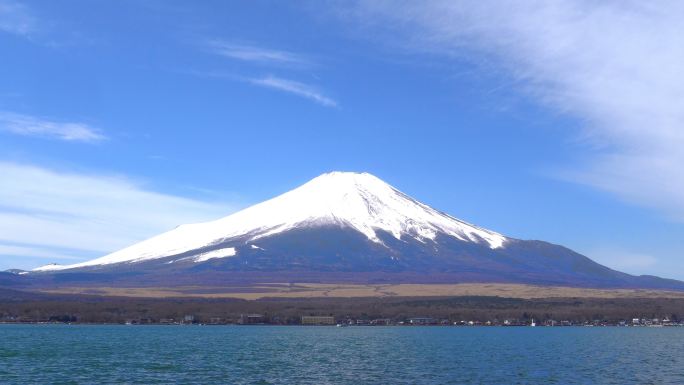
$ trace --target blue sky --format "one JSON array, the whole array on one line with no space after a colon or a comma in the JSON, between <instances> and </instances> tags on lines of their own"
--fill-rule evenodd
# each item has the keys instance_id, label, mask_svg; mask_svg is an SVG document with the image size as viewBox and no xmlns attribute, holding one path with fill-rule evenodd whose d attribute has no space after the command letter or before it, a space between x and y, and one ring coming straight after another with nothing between
<instances>
[{"instance_id":1,"label":"blue sky","mask_svg":"<svg viewBox=\"0 0 684 385\"><path fill-rule=\"evenodd\" d=\"M100 256L183 223L215 219L288 190L331 170L369 171L409 194L452 215L517 238L540 239L563 244L609 266L628 272L684 279L684 173L679 169L684 162L684 77L681 72L684 7L674 2L661 4L569 2L502 2L486 7L476 2L342 2L32 1L0 0L0 268L32 268L49 262L68 263Z\"/></svg>"}]
</instances>

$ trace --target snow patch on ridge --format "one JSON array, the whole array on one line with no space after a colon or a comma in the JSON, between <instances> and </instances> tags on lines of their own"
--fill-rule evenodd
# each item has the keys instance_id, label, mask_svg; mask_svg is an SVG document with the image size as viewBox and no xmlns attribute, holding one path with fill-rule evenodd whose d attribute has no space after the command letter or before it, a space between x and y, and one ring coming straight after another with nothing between
<instances>
[{"instance_id":1,"label":"snow patch on ridge","mask_svg":"<svg viewBox=\"0 0 684 385\"><path fill-rule=\"evenodd\" d=\"M65 268L65 266L54 263L52 263L47 265L41 266L32 270L33 271L50 271L61 270Z\"/></svg>"},{"instance_id":2,"label":"snow patch on ridge","mask_svg":"<svg viewBox=\"0 0 684 385\"><path fill-rule=\"evenodd\" d=\"M237 255L236 250L233 246L228 248L224 248L200 254L192 259L196 262L204 262L213 259L224 258L231 257Z\"/></svg>"}]
</instances>

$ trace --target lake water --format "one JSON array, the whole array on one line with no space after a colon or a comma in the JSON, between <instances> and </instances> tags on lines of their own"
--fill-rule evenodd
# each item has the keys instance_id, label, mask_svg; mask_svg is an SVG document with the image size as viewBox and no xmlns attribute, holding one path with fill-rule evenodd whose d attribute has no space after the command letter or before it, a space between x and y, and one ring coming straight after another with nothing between
<instances>
[{"instance_id":1,"label":"lake water","mask_svg":"<svg viewBox=\"0 0 684 385\"><path fill-rule=\"evenodd\" d=\"M684 328L595 328L569 327L562 328L474 327L374 327L198 326L126 326L0 325L0 384L364 384L684 384Z\"/></svg>"}]
</instances>

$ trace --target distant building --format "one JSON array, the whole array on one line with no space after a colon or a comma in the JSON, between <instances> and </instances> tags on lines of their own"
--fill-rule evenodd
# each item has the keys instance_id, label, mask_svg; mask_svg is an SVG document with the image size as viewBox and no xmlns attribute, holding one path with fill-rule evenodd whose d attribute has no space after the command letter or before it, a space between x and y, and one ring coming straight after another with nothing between
<instances>
[{"instance_id":1,"label":"distant building","mask_svg":"<svg viewBox=\"0 0 684 385\"><path fill-rule=\"evenodd\" d=\"M391 325L392 323L393 322L389 319L375 319L371 321L371 325L376 325L380 326Z\"/></svg>"},{"instance_id":2,"label":"distant building","mask_svg":"<svg viewBox=\"0 0 684 385\"><path fill-rule=\"evenodd\" d=\"M194 315L185 315L183 321L185 323L192 323L196 320L195 319Z\"/></svg>"},{"instance_id":3,"label":"distant building","mask_svg":"<svg viewBox=\"0 0 684 385\"><path fill-rule=\"evenodd\" d=\"M409 323L412 325L432 325L437 323L435 319L428 317L415 317L409 319Z\"/></svg>"},{"instance_id":4,"label":"distant building","mask_svg":"<svg viewBox=\"0 0 684 385\"><path fill-rule=\"evenodd\" d=\"M238 322L240 324L262 324L266 323L266 318L264 315L258 314L242 314L239 319Z\"/></svg>"},{"instance_id":5,"label":"distant building","mask_svg":"<svg viewBox=\"0 0 684 385\"><path fill-rule=\"evenodd\" d=\"M301 319L301 324L304 325L334 325L335 323L335 318L332 316L302 316Z\"/></svg>"}]
</instances>

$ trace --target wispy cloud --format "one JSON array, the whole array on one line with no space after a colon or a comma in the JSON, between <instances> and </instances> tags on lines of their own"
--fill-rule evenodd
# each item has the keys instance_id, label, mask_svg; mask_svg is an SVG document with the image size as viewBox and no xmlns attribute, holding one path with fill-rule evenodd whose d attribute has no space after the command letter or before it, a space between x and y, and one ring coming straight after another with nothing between
<instances>
[{"instance_id":1,"label":"wispy cloud","mask_svg":"<svg viewBox=\"0 0 684 385\"><path fill-rule=\"evenodd\" d=\"M632 252L617 248L605 247L593 249L587 252L586 255L590 255L594 260L606 266L620 271L638 275L643 273L648 270L656 270L662 263L656 257L652 255ZM673 272L662 269L654 273L664 276L671 276Z\"/></svg>"},{"instance_id":2,"label":"wispy cloud","mask_svg":"<svg viewBox=\"0 0 684 385\"><path fill-rule=\"evenodd\" d=\"M241 44L220 40L210 40L207 45L208 49L215 54L232 59L256 63L272 65L303 66L311 66L312 62L307 58L299 54L291 52L266 48L253 45Z\"/></svg>"},{"instance_id":3,"label":"wispy cloud","mask_svg":"<svg viewBox=\"0 0 684 385\"><path fill-rule=\"evenodd\" d=\"M272 76L268 76L266 77L249 79L249 82L255 85L270 88L289 93L308 99L327 107L337 107L338 103L334 100L324 95L314 87L304 83Z\"/></svg>"},{"instance_id":4,"label":"wispy cloud","mask_svg":"<svg viewBox=\"0 0 684 385\"><path fill-rule=\"evenodd\" d=\"M84 123L66 122L58 122L30 116L8 112L0 112L0 130L18 135L40 137L67 141L86 142L97 142L107 139L98 129Z\"/></svg>"},{"instance_id":5,"label":"wispy cloud","mask_svg":"<svg viewBox=\"0 0 684 385\"><path fill-rule=\"evenodd\" d=\"M604 2L582 1L508 1L495 2L465 1L398 2L394 1L359 2L353 10L345 10L344 15L378 30L388 28L396 38L393 43L411 52L423 52L487 63L489 70L493 66L508 73L521 89L559 112L576 117L585 125L580 137L588 144L583 155L586 163L569 166L557 173L562 178L608 191L623 199L656 208L677 220L684 221L684 150L684 71L680 68L684 60L684 45L681 38L684 34L684 3L676 1L649 3L633 1Z\"/></svg>"},{"instance_id":6,"label":"wispy cloud","mask_svg":"<svg viewBox=\"0 0 684 385\"><path fill-rule=\"evenodd\" d=\"M288 70L314 67L314 63L306 56L288 51L271 49L251 44L238 43L224 40L210 40L205 44L209 51L215 54L231 59L238 60L258 65L270 67L289 67ZM296 95L310 100L327 107L335 107L339 104L314 86L294 80L273 76L247 77L215 71L209 72L201 72L201 76L208 76L226 78L248 82L253 85L269 88Z\"/></svg>"},{"instance_id":7,"label":"wispy cloud","mask_svg":"<svg viewBox=\"0 0 684 385\"><path fill-rule=\"evenodd\" d=\"M220 202L207 202L153 191L127 178L121 177L61 172L31 165L4 162L0 162L0 253L2 257L0 264L6 267L31 268L46 263L84 256L97 257L124 247L182 224L218 218L234 211L236 207L230 203ZM8 257L19 265L6 266Z\"/></svg>"},{"instance_id":8,"label":"wispy cloud","mask_svg":"<svg viewBox=\"0 0 684 385\"><path fill-rule=\"evenodd\" d=\"M0 31L25 37L36 31L37 24L35 18L31 14L28 8L24 5L15 1L9 0L0 0Z\"/></svg>"},{"instance_id":9,"label":"wispy cloud","mask_svg":"<svg viewBox=\"0 0 684 385\"><path fill-rule=\"evenodd\" d=\"M78 257L79 251L75 250L64 251L56 248L50 248L38 247L30 245L25 245L7 244L0 240L0 255L6 258L9 256L19 259L37 260L34 263L40 264L46 261L51 261L48 263L60 263L64 261L82 261L84 257ZM18 266L7 265L7 267L15 268ZM6 270L1 267L0 265L0 270ZM26 265L24 262L22 265Z\"/></svg>"}]
</instances>

